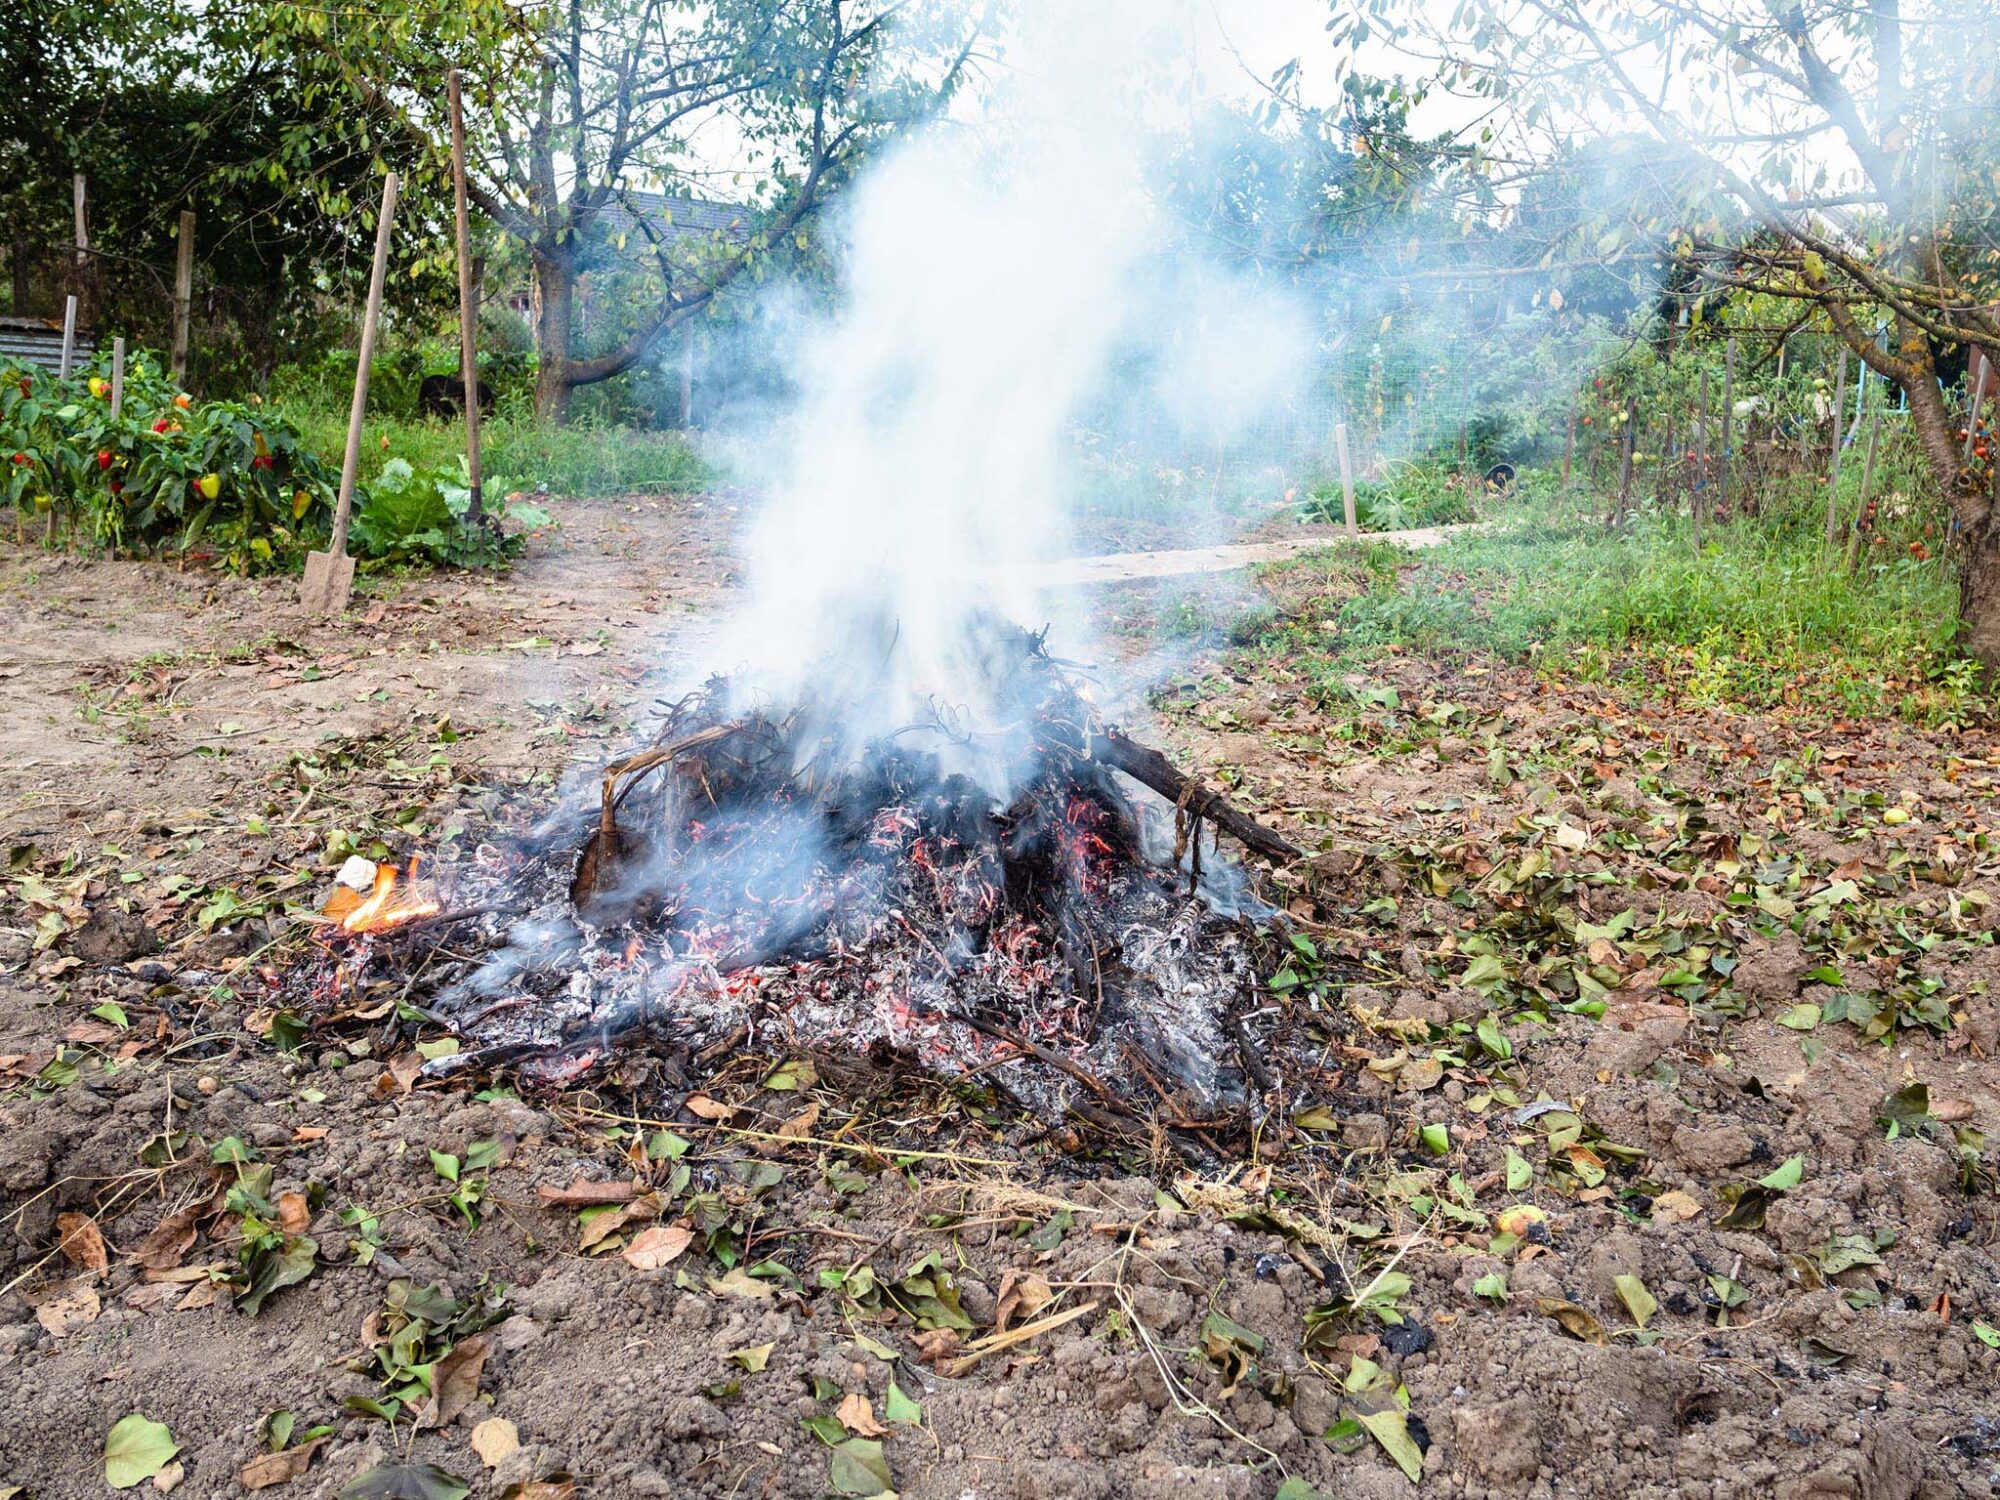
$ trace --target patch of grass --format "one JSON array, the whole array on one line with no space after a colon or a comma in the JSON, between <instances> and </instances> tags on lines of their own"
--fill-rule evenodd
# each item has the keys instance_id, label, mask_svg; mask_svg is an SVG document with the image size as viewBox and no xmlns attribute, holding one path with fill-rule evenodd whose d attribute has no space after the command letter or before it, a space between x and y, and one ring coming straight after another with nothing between
<instances>
[{"instance_id":1,"label":"patch of grass","mask_svg":"<svg viewBox=\"0 0 2000 1500\"><path fill-rule=\"evenodd\" d=\"M1308 579L1323 574L1322 608L1293 604L1287 630L1265 638L1269 647L1321 658L1318 680L1329 681L1382 650L1403 649L1435 656L1491 656L1534 663L1550 677L1617 683L1685 703L1897 715L1926 724L1956 723L1984 712L1972 672L1955 657L1956 585L1932 563L1899 556L1851 577L1806 528L1751 517L1704 529L1699 552L1684 520L1641 513L1613 533L1597 518L1547 498L1510 506L1487 526L1385 570L1382 561L1350 548L1302 558L1293 566ZM1366 573L1366 589L1353 590L1357 571Z\"/></svg>"},{"instance_id":2,"label":"patch of grass","mask_svg":"<svg viewBox=\"0 0 2000 1500\"><path fill-rule=\"evenodd\" d=\"M708 467L681 433L578 425L557 428L530 417L504 413L481 422L483 474L488 489L500 493L543 488L555 496L586 498L632 493L692 493L707 487L713 477ZM456 422L371 417L364 428L360 482L370 484L390 458L402 458L418 471L452 465L463 452L463 428ZM287 404L284 411L299 427L306 442L338 471L345 441L346 413L314 404Z\"/></svg>"}]
</instances>

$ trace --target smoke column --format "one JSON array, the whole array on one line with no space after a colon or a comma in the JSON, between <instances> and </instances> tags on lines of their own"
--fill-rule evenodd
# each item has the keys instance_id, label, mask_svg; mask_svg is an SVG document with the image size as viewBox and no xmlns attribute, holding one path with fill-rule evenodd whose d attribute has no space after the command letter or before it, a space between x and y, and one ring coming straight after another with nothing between
<instances>
[{"instance_id":1,"label":"smoke column","mask_svg":"<svg viewBox=\"0 0 2000 1500\"><path fill-rule=\"evenodd\" d=\"M771 474L758 476L770 497L745 544L749 597L722 637L722 657L759 696L786 703L810 694L843 702L855 740L907 725L933 697L979 717L981 620L988 611L1034 628L1049 609L1026 570L1064 550L1074 479L1069 422L1105 385L1112 357L1162 311L1145 305L1139 266L1164 237L1144 183L1152 126L1186 76L1184 6L1122 3L1028 4L1006 39L1006 58L974 120L940 125L899 147L855 186L839 224L842 306L831 324L805 333L797 367L801 396ZM1076 621L1056 620L1058 645L1076 645ZM827 682L827 652L846 681Z\"/></svg>"}]
</instances>

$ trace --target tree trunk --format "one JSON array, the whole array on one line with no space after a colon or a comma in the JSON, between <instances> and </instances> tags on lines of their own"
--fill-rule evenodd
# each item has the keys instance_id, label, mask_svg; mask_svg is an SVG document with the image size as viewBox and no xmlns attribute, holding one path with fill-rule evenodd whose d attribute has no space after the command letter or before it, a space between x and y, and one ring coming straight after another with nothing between
<instances>
[{"instance_id":1,"label":"tree trunk","mask_svg":"<svg viewBox=\"0 0 2000 1500\"><path fill-rule=\"evenodd\" d=\"M567 253L545 254L539 246L534 248L533 255L539 299L537 330L538 366L535 401L539 417L557 424L567 421L573 388L570 351L573 319L574 267Z\"/></svg>"},{"instance_id":2,"label":"tree trunk","mask_svg":"<svg viewBox=\"0 0 2000 1500\"><path fill-rule=\"evenodd\" d=\"M1959 557L1961 645L1966 654L1981 664L1988 684L2000 679L2000 531L1989 519L1959 534Z\"/></svg>"}]
</instances>

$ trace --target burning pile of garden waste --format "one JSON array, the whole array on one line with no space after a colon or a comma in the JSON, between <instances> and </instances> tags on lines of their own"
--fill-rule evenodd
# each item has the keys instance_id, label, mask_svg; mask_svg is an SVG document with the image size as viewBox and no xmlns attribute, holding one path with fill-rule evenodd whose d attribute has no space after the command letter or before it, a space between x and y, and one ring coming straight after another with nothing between
<instances>
[{"instance_id":1,"label":"burning pile of garden waste","mask_svg":"<svg viewBox=\"0 0 2000 1500\"><path fill-rule=\"evenodd\" d=\"M606 766L595 805L577 797L511 848L491 844L434 874L358 871L370 893L332 904L311 1006L323 1022L401 1004L448 1029L459 1048L425 1064L431 1077L506 1067L528 1088L561 1088L638 1051L686 1068L773 1039L972 1076L1024 1109L1102 1119L1147 1114L1174 1128L1214 1128L1242 1115L1263 1082L1280 1014L1260 1004L1279 939L1247 873L1214 852L1218 829L1273 862L1298 854L1289 844L1107 723L1039 636L986 616L969 634L976 713L933 697L919 721L862 741L832 698L746 705L720 676L662 711L651 746ZM1148 814L1120 778L1130 778L1169 804Z\"/></svg>"}]
</instances>

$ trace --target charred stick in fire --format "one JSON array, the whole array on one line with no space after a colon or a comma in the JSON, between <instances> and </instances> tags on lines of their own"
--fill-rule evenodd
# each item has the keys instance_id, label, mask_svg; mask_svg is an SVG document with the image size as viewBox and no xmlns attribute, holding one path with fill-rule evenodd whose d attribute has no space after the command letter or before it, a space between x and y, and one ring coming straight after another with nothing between
<instances>
[{"instance_id":1,"label":"charred stick in fire","mask_svg":"<svg viewBox=\"0 0 2000 1500\"><path fill-rule=\"evenodd\" d=\"M1131 1115L1135 1112L1103 1081L1062 1054L1038 1043L1011 1028L968 1014L939 1009L936 1014L1013 1046L1079 1082L1092 1091L1109 1108L1120 1114Z\"/></svg>"},{"instance_id":2,"label":"charred stick in fire","mask_svg":"<svg viewBox=\"0 0 2000 1500\"><path fill-rule=\"evenodd\" d=\"M1230 1016L1226 1023L1246 1072L1261 1093L1268 1095L1276 1089L1277 1083L1263 1060L1240 1017Z\"/></svg>"},{"instance_id":3,"label":"charred stick in fire","mask_svg":"<svg viewBox=\"0 0 2000 1500\"><path fill-rule=\"evenodd\" d=\"M1271 863L1284 863L1302 856L1302 851L1282 837L1234 807L1226 799L1180 772L1159 752L1134 741L1113 727L1094 733L1089 742L1092 756L1116 768L1177 806L1185 806Z\"/></svg>"}]
</instances>

